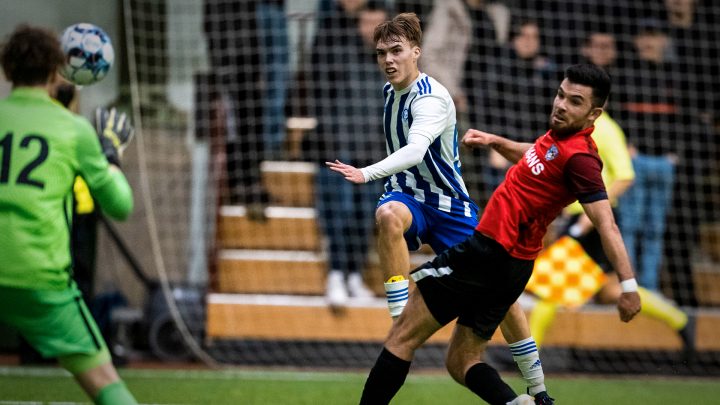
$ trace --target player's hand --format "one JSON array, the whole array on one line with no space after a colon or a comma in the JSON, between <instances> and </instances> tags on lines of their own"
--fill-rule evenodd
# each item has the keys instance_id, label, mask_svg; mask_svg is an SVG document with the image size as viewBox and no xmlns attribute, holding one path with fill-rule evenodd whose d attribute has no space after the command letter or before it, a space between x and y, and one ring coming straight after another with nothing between
<instances>
[{"instance_id":1,"label":"player's hand","mask_svg":"<svg viewBox=\"0 0 720 405\"><path fill-rule=\"evenodd\" d=\"M486 147L491 146L494 141L495 141L496 135L474 129L468 129L462 139L462 143L466 146L473 148L482 147Z\"/></svg>"},{"instance_id":2,"label":"player's hand","mask_svg":"<svg viewBox=\"0 0 720 405\"><path fill-rule=\"evenodd\" d=\"M637 291L622 293L619 298L617 306L621 320L624 322L629 322L640 311L641 307L641 302L640 297Z\"/></svg>"},{"instance_id":3,"label":"player's hand","mask_svg":"<svg viewBox=\"0 0 720 405\"><path fill-rule=\"evenodd\" d=\"M102 148L103 152L110 163L119 166L122 153L131 140L134 134L134 129L125 113L118 112L115 108L107 109L99 106L95 111L95 126Z\"/></svg>"},{"instance_id":4,"label":"player's hand","mask_svg":"<svg viewBox=\"0 0 720 405\"><path fill-rule=\"evenodd\" d=\"M344 178L349 181L356 184L362 184L366 182L365 178L362 172L358 169L353 166L343 163L338 160L333 161L335 162L325 162L328 167L332 170L343 175Z\"/></svg>"}]
</instances>

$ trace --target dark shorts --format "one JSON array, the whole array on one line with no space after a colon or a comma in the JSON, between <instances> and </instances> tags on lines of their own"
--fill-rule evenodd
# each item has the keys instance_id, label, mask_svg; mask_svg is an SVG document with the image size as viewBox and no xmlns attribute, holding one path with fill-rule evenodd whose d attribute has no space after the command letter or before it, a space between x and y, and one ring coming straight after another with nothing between
<instances>
[{"instance_id":1,"label":"dark shorts","mask_svg":"<svg viewBox=\"0 0 720 405\"><path fill-rule=\"evenodd\" d=\"M424 264L411 272L411 277L416 283L426 304L433 316L442 326L457 318L459 324L472 328L477 335L486 340L490 339L510 307L522 293L531 275L534 261L517 259L509 255L503 247L492 239L476 232L471 237L445 251L430 262Z\"/></svg>"}]
</instances>

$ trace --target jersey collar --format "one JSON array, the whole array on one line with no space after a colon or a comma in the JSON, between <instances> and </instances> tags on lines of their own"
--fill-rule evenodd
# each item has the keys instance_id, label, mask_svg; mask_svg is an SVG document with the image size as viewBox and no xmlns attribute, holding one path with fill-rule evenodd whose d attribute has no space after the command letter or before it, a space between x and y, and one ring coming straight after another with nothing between
<instances>
[{"instance_id":1,"label":"jersey collar","mask_svg":"<svg viewBox=\"0 0 720 405\"><path fill-rule=\"evenodd\" d=\"M397 95L401 95L409 92L418 82L420 80L425 76L425 74L419 71L418 75L414 81L409 85L407 87L400 90L395 91L396 96Z\"/></svg>"},{"instance_id":2,"label":"jersey collar","mask_svg":"<svg viewBox=\"0 0 720 405\"><path fill-rule=\"evenodd\" d=\"M38 99L51 100L51 98L47 92L46 88L33 87L29 87L17 87L11 90L11 97L28 98Z\"/></svg>"}]
</instances>

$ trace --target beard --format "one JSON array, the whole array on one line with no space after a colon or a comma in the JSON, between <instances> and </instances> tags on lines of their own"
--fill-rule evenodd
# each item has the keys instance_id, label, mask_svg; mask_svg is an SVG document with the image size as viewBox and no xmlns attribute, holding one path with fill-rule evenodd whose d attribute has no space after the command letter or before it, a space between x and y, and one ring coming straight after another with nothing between
<instances>
[{"instance_id":1,"label":"beard","mask_svg":"<svg viewBox=\"0 0 720 405\"><path fill-rule=\"evenodd\" d=\"M561 137L569 136L582 130L584 126L580 123L572 123L562 122L556 125L552 125L552 118L550 121L550 128L553 132L555 134Z\"/></svg>"}]
</instances>

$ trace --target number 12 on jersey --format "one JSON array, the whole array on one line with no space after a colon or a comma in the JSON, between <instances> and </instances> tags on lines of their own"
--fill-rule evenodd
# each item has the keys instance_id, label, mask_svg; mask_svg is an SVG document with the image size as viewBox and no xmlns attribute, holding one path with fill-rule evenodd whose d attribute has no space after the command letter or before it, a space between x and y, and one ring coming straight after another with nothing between
<instances>
[{"instance_id":1,"label":"number 12 on jersey","mask_svg":"<svg viewBox=\"0 0 720 405\"><path fill-rule=\"evenodd\" d=\"M23 166L15 180L15 184L22 184L43 189L45 185L44 182L31 178L32 171L42 164L47 159L49 152L49 148L47 140L43 137L39 135L30 134L23 137L20 142L20 148L26 149L33 148L32 144L39 144L39 149L37 155ZM11 181L10 177L10 173L12 158L12 149L14 134L9 131L0 141L0 149L2 156L0 163L0 185L7 184Z\"/></svg>"}]
</instances>

